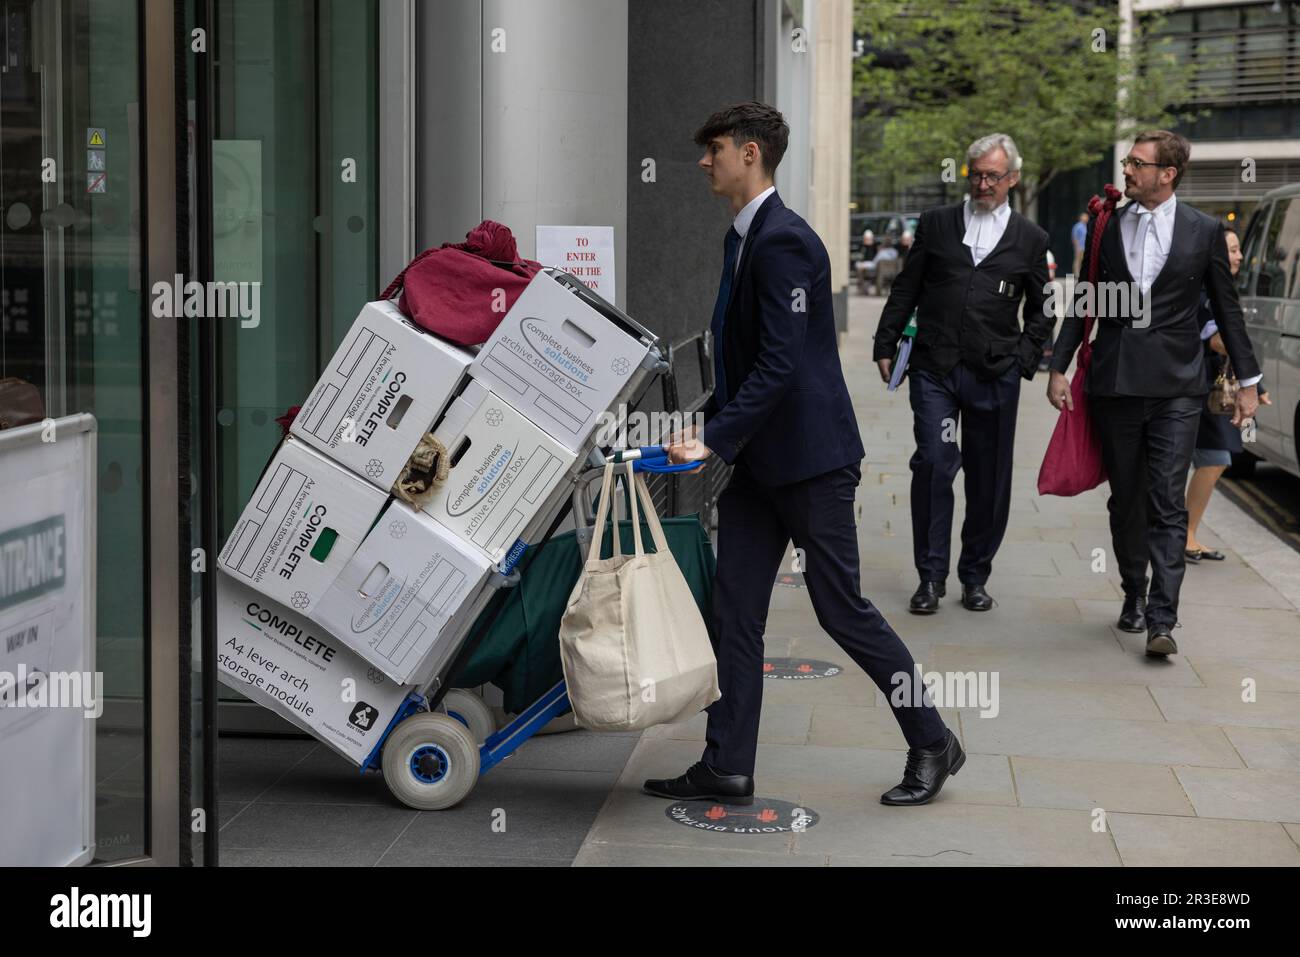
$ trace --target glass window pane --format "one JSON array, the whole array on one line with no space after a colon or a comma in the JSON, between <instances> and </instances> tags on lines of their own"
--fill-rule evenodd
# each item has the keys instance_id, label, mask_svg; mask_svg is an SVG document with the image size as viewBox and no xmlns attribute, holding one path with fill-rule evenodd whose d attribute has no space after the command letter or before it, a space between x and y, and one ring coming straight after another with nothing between
<instances>
[{"instance_id":1,"label":"glass window pane","mask_svg":"<svg viewBox=\"0 0 1300 957\"><path fill-rule=\"evenodd\" d=\"M1196 25L1198 31L1233 30L1239 26L1240 16L1239 7L1228 7L1224 8L1196 11Z\"/></svg>"},{"instance_id":2,"label":"glass window pane","mask_svg":"<svg viewBox=\"0 0 1300 957\"><path fill-rule=\"evenodd\" d=\"M1251 295L1261 262L1260 252L1263 247L1263 238L1267 229L1270 205L1261 205L1257 212L1253 215L1242 244L1243 254L1243 261L1237 276L1237 285L1240 295Z\"/></svg>"},{"instance_id":3,"label":"glass window pane","mask_svg":"<svg viewBox=\"0 0 1300 957\"><path fill-rule=\"evenodd\" d=\"M103 673L104 710L96 725L96 833L99 861L138 856L146 852L146 676L144 542L142 316L140 243L138 5L134 0L65 2L3 3L2 42L8 59L0 88L0 207L0 275L4 316L0 321L0 374L36 384L49 416L89 411L98 419L96 668Z\"/></svg>"},{"instance_id":4,"label":"glass window pane","mask_svg":"<svg viewBox=\"0 0 1300 957\"><path fill-rule=\"evenodd\" d=\"M378 3L352 0L217 0L212 217L215 279L260 282L260 320L255 324L225 323L218 331L218 539L224 542L282 434L276 418L308 396L318 374L366 302L375 299L390 278L378 276ZM218 696L227 717L238 707L240 727L263 721L267 730L289 728L262 709L242 703L239 693L222 686Z\"/></svg>"},{"instance_id":5,"label":"glass window pane","mask_svg":"<svg viewBox=\"0 0 1300 957\"><path fill-rule=\"evenodd\" d=\"M1271 218L1263 239L1259 255L1259 274L1256 282L1255 295L1263 297L1281 297L1285 295L1287 272L1290 259L1288 252L1283 244L1285 237L1282 227L1287 218L1287 207L1294 202L1290 200L1282 200L1275 203Z\"/></svg>"}]
</instances>

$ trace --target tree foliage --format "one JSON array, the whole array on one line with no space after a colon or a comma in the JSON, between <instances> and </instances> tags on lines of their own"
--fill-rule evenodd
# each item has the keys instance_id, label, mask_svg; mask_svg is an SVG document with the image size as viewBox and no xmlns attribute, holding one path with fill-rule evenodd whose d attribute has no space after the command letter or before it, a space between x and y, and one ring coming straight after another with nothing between
<instances>
[{"instance_id":1,"label":"tree foliage","mask_svg":"<svg viewBox=\"0 0 1300 957\"><path fill-rule=\"evenodd\" d=\"M854 91L861 128L879 131L872 141L859 144L856 161L872 169L891 169L897 181L913 183L939 178L955 164L960 172L968 143L990 132L1010 133L1022 152L1021 189L1026 205L1058 174L1100 162L1115 142L1142 128L1165 127L1196 114L1172 108L1189 100L1194 69L1152 38L1160 23L1150 19L1135 26L1131 42L1122 49L1117 5L1035 0L858 0L855 12L857 33L866 40L866 51L855 63Z\"/></svg>"}]
</instances>

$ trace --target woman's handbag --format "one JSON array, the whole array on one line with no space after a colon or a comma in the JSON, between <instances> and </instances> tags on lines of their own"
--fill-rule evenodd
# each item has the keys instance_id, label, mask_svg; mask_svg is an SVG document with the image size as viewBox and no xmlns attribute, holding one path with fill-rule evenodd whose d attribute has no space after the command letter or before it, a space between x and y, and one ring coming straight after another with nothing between
<instances>
[{"instance_id":1,"label":"woman's handbag","mask_svg":"<svg viewBox=\"0 0 1300 957\"><path fill-rule=\"evenodd\" d=\"M576 722L589 730L624 731L687 721L720 697L716 661L708 631L689 587L669 549L643 477L635 474L629 461L626 480L636 490L628 496L635 549L632 555L622 555L616 521L612 538L612 557L602 560L600 550L612 495L615 464L606 465L591 543L582 574L572 590L559 630L561 662ZM657 551L646 554L642 542L638 498Z\"/></svg>"},{"instance_id":2,"label":"woman's handbag","mask_svg":"<svg viewBox=\"0 0 1300 957\"><path fill-rule=\"evenodd\" d=\"M1095 317L1087 315L1084 320L1083 338L1077 354L1076 370L1070 385L1072 407L1062 409L1041 466L1037 486L1040 495L1073 496L1094 488L1108 480L1101 452L1100 439L1092 420L1084 387L1092 353L1091 334ZM1089 258L1088 281L1095 286L1097 280L1101 237L1118 200L1122 194L1111 184L1105 184L1106 200L1093 195L1088 208L1095 218Z\"/></svg>"},{"instance_id":3,"label":"woman's handbag","mask_svg":"<svg viewBox=\"0 0 1300 957\"><path fill-rule=\"evenodd\" d=\"M1230 416L1234 414L1236 409L1236 397L1240 387L1238 380L1233 373L1230 360L1225 360L1221 369L1214 382L1207 399L1208 410L1211 414L1223 416Z\"/></svg>"}]
</instances>

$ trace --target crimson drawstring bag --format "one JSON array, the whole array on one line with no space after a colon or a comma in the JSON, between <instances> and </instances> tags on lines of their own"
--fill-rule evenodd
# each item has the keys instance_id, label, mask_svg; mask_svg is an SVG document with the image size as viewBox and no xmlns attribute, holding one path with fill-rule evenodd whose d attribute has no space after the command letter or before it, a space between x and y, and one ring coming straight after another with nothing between
<instances>
[{"instance_id":1,"label":"crimson drawstring bag","mask_svg":"<svg viewBox=\"0 0 1300 957\"><path fill-rule=\"evenodd\" d=\"M519 258L515 239L509 228L495 221L485 220L467 234L466 241L429 249L417 256L386 288L380 298L386 300L400 289L399 310L416 325L449 341L464 346L480 345L487 340L531 280L542 268L540 263Z\"/></svg>"},{"instance_id":2,"label":"crimson drawstring bag","mask_svg":"<svg viewBox=\"0 0 1300 957\"><path fill-rule=\"evenodd\" d=\"M1076 370L1069 386L1073 408L1062 409L1042 462L1037 484L1039 495L1073 496L1095 488L1107 480L1099 436L1090 414L1084 387L1091 360L1094 317L1090 311L1085 317L1082 341L1077 354ZM1098 274L1101 237L1122 193L1112 184L1105 184L1106 199L1094 195L1087 206L1095 221L1090 244L1087 281L1095 287Z\"/></svg>"}]
</instances>

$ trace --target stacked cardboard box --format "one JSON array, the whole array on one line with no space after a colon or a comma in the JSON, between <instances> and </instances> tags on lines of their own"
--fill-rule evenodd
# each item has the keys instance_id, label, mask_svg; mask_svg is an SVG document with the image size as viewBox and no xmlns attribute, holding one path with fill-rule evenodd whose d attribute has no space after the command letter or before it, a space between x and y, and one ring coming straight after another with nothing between
<instances>
[{"instance_id":1,"label":"stacked cardboard box","mask_svg":"<svg viewBox=\"0 0 1300 957\"><path fill-rule=\"evenodd\" d=\"M473 598L495 564L511 553L530 522L549 504L651 346L579 298L560 281L542 272L531 282L477 356L410 325L390 302L367 303L304 404L221 552L219 564L229 577L222 601L223 681L290 719L360 764L366 759L370 727L385 726L399 713L410 688L448 666ZM388 493L424 435L429 431L448 451L450 475L416 511ZM338 688L368 675L362 708L340 697Z\"/></svg>"},{"instance_id":2,"label":"stacked cardboard box","mask_svg":"<svg viewBox=\"0 0 1300 957\"><path fill-rule=\"evenodd\" d=\"M649 352L651 345L620 327L545 272L535 277L479 352L470 369L470 375L496 393L530 421L577 455L585 454L591 434Z\"/></svg>"},{"instance_id":3,"label":"stacked cardboard box","mask_svg":"<svg viewBox=\"0 0 1300 957\"><path fill-rule=\"evenodd\" d=\"M474 354L411 326L390 302L367 303L312 391L263 474L220 555L220 629L223 643L221 679L253 700L286 717L360 765L411 692L405 683L426 677L424 669L446 663L450 650L438 642L462 605L491 571L487 560L463 557L452 535L429 520L404 521L388 492L411 454L462 385ZM367 609L374 620L359 634L342 625L376 567L406 568L409 563L424 571L420 586L440 581L436 595L384 586L395 606L381 614L372 601ZM458 558L454 587L448 574L436 580L437 568L423 569L412 549ZM400 656L374 639L381 634L406 641ZM341 686L356 685L357 701L348 701ZM410 529L411 537L404 542L397 529ZM416 600L423 603L419 611L407 616ZM254 605L270 624L247 610Z\"/></svg>"},{"instance_id":4,"label":"stacked cardboard box","mask_svg":"<svg viewBox=\"0 0 1300 957\"><path fill-rule=\"evenodd\" d=\"M217 584L218 674L222 682L285 718L362 767L393 720L401 714L410 689L394 682L313 623L224 574Z\"/></svg>"}]
</instances>

